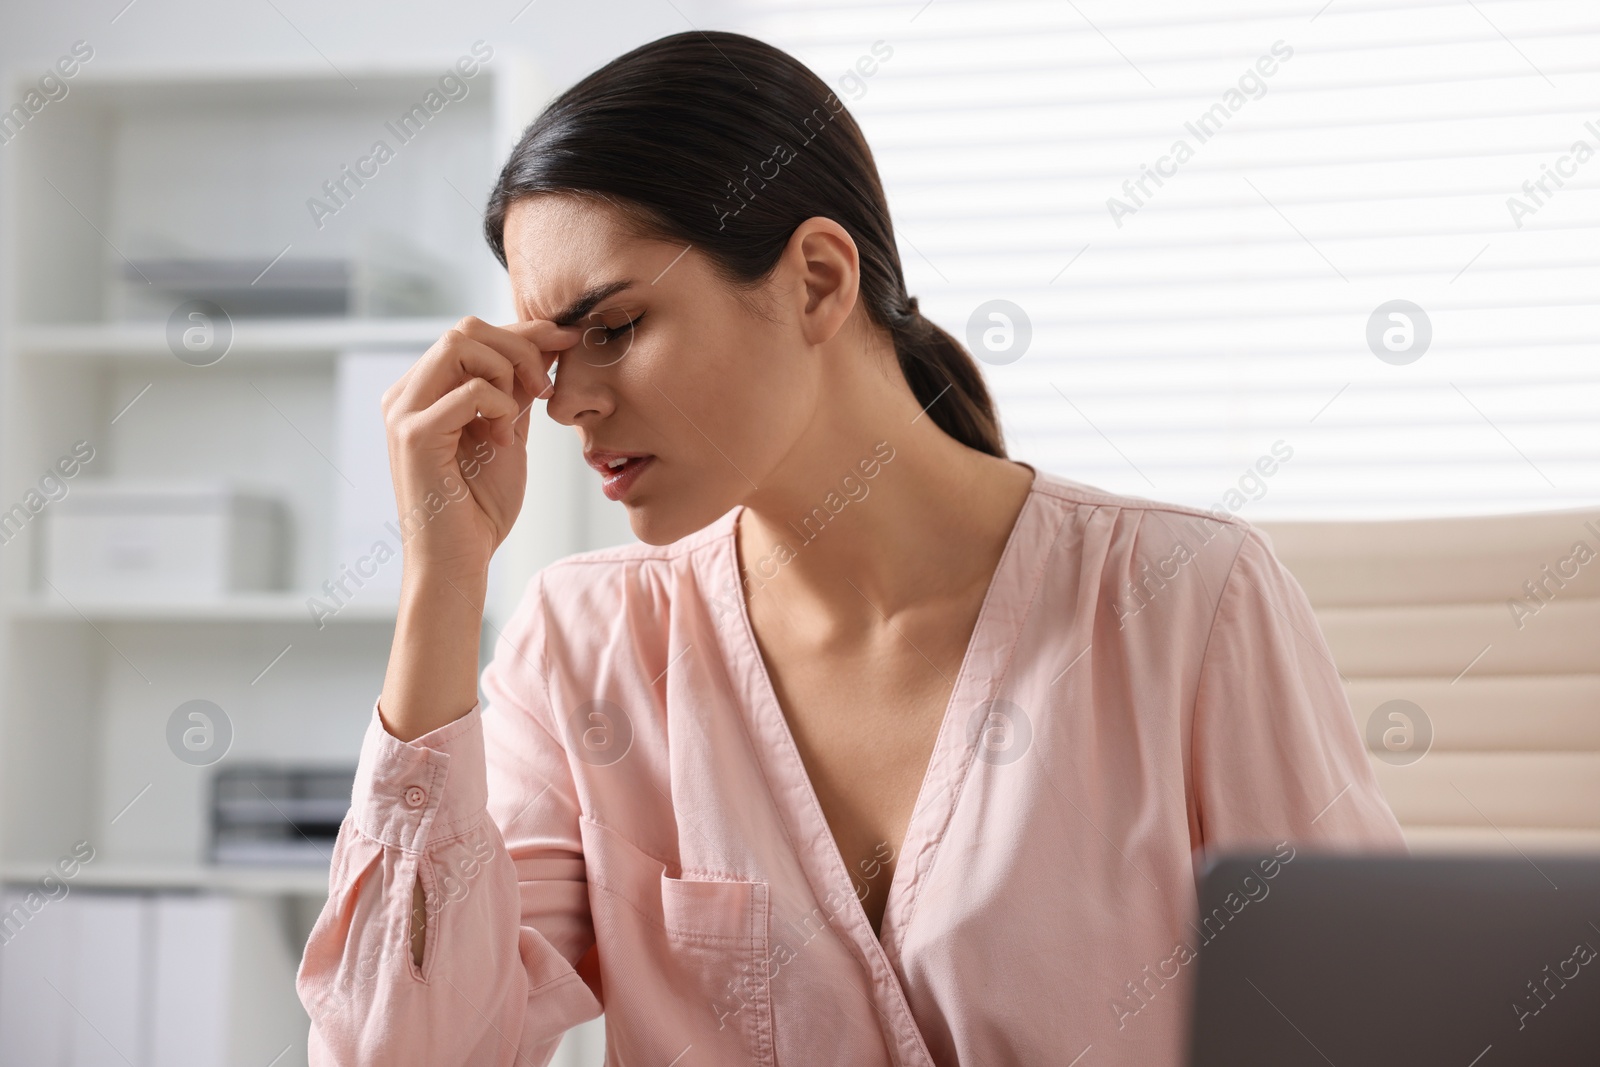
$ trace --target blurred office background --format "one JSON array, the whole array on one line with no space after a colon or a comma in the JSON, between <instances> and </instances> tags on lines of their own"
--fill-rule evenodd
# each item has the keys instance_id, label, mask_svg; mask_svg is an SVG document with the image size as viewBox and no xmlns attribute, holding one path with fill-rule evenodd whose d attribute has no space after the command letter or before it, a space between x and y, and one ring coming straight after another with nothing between
<instances>
[{"instance_id":1,"label":"blurred office background","mask_svg":"<svg viewBox=\"0 0 1600 1067\"><path fill-rule=\"evenodd\" d=\"M883 3L660 0L329 5L277 0L219 6L188 0L73 2L0 8L0 879L0 1062L24 1064L305 1064L306 1019L291 985L391 639L399 563L369 559L393 518L377 395L459 315L510 318L506 281L480 236L485 193L514 138L550 95L638 43L691 28L747 31L793 51L834 87L867 132L889 194L911 293L982 359L1016 458L1098 487L1231 512L1265 526L1317 605L1387 792L1416 847L1600 850L1600 415L1600 66L1600 14L1582 2L1237 0L1219 5L971 0ZM535 569L573 551L632 540L620 506L605 501L567 431L536 415L528 506L496 563L485 646ZM605 1038L600 1021L571 1034L558 1064L599 1064ZM707 174L708 199L732 176Z\"/></svg>"}]
</instances>

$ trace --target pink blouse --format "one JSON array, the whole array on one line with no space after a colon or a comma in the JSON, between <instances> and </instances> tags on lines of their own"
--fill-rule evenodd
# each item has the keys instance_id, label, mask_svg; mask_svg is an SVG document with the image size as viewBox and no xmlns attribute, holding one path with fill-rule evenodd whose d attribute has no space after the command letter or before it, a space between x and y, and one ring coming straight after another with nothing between
<instances>
[{"instance_id":1,"label":"pink blouse","mask_svg":"<svg viewBox=\"0 0 1600 1067\"><path fill-rule=\"evenodd\" d=\"M529 583L482 676L484 698L463 717L407 744L387 733L374 703L349 812L334 848L329 897L306 945L296 987L311 1018L311 1064L545 1066L566 1029L605 1013L608 1064L648 1067L773 1064L861 1067L1019 1064L1174 1065L1183 1057L1201 854L1254 846L1292 863L1297 848L1405 850L1400 829L1378 789L1336 668L1305 595L1258 529L1235 517L1108 493L1039 470L994 574L953 689L874 935L856 894L881 868L849 869L837 849L763 665L740 586L735 532L742 505L680 542L589 551L549 565ZM408 946L413 883L419 871L428 899L425 954L418 969Z\"/></svg>"}]
</instances>

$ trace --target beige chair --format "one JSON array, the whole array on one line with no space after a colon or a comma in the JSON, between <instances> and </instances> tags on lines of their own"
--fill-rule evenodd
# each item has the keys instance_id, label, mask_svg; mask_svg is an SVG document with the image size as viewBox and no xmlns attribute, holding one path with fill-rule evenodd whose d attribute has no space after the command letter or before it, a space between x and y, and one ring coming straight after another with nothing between
<instances>
[{"instance_id":1,"label":"beige chair","mask_svg":"<svg viewBox=\"0 0 1600 1067\"><path fill-rule=\"evenodd\" d=\"M1600 851L1600 509L1507 516L1368 522L1260 522L1276 552L1304 588L1320 620L1383 789L1415 853L1443 850ZM1429 725L1432 745L1416 759Z\"/></svg>"}]
</instances>

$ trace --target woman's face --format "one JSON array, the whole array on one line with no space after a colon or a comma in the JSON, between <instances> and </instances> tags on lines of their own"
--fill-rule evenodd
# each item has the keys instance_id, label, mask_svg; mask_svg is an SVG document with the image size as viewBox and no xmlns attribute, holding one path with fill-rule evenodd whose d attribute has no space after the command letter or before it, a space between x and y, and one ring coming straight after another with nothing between
<instances>
[{"instance_id":1,"label":"woman's face","mask_svg":"<svg viewBox=\"0 0 1600 1067\"><path fill-rule=\"evenodd\" d=\"M805 430L821 392L821 366L797 328L782 262L760 295L765 316L754 313L713 270L697 248L633 237L609 205L570 196L540 195L516 201L507 211L503 232L508 268L520 320L550 319L585 330L583 343L558 355L546 408L551 419L576 428L584 450L652 456L631 479L624 472L621 494L634 534L648 544L666 544L709 524L760 486Z\"/></svg>"}]
</instances>

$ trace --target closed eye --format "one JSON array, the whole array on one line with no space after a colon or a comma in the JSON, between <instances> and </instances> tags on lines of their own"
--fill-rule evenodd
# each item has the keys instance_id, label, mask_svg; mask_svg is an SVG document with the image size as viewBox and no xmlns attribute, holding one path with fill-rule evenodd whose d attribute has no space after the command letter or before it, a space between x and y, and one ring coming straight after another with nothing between
<instances>
[{"instance_id":1,"label":"closed eye","mask_svg":"<svg viewBox=\"0 0 1600 1067\"><path fill-rule=\"evenodd\" d=\"M619 326L603 328L605 334L608 339L613 339L634 328L644 317L644 312L640 315L629 321Z\"/></svg>"},{"instance_id":2,"label":"closed eye","mask_svg":"<svg viewBox=\"0 0 1600 1067\"><path fill-rule=\"evenodd\" d=\"M611 366L621 361L631 349L636 327L646 315L641 311L637 316L614 326L608 326L602 321L585 329L580 347L586 351L582 358L591 366ZM619 309L613 309L604 315L614 321ZM625 343L618 345L612 343L626 335ZM602 317L602 313L596 312L590 316L598 319Z\"/></svg>"}]
</instances>

